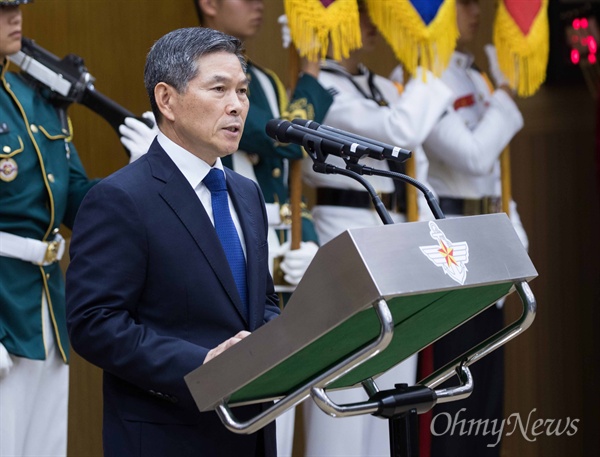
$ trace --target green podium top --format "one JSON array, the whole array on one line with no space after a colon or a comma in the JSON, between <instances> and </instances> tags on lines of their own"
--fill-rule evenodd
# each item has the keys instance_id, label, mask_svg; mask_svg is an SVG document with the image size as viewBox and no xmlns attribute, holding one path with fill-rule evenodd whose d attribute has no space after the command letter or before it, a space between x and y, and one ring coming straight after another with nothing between
<instances>
[{"instance_id":1,"label":"green podium top","mask_svg":"<svg viewBox=\"0 0 600 457\"><path fill-rule=\"evenodd\" d=\"M335 364L346 359L377 338L380 332L380 322L372 305L381 299L386 301L393 317L395 335L386 349L331 383L327 388L351 387L370 377L375 378L477 314L511 291L513 283L532 280L537 274L505 213L489 215L400 224L349 230L321 247L281 315L214 359L190 373L185 378L199 409L203 411L214 409L220 401L227 399L230 404L255 402L282 397L307 384Z\"/></svg>"}]
</instances>

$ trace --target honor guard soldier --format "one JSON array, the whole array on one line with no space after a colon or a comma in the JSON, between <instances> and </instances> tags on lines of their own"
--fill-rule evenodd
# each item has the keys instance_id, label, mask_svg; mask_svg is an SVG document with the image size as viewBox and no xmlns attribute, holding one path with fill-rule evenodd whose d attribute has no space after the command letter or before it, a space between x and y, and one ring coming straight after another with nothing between
<instances>
[{"instance_id":1,"label":"honor guard soldier","mask_svg":"<svg viewBox=\"0 0 600 457\"><path fill-rule=\"evenodd\" d=\"M321 65L320 83L334 95L334 100L324 120L327 125L412 150L416 164L416 179L426 184L427 162L420 145L451 103L451 91L429 72L426 83L421 76L414 78L401 88L386 78L371 72L361 61L365 54L375 50L379 34L369 15L366 3L359 0L360 30L362 37L362 47L351 52L348 58L333 60L330 55ZM372 456L389 455L389 438L388 423L370 415L356 416L342 419L330 417L322 412L311 400L303 404L304 410L306 445L306 456ZM315 173L312 169L312 160L306 157L303 164L303 180L316 190L316 204L312 211L319 239L324 243L348 229L383 224L371 203L369 194L360 183L341 175ZM406 222L406 192L390 178L364 175L380 196L394 223ZM417 359L414 355L377 379L378 386L384 389L393 388L396 383L415 384ZM366 394L361 388L331 393L337 403L345 404L367 400ZM396 164L365 157L360 163L377 169L390 170ZM418 211L424 218L433 218L427 204L420 204ZM343 169L346 165L339 157L329 156L326 161Z\"/></svg>"},{"instance_id":2,"label":"honor guard soldier","mask_svg":"<svg viewBox=\"0 0 600 457\"><path fill-rule=\"evenodd\" d=\"M474 65L474 59L467 46L475 39L480 20L479 0L456 0L457 19L460 35L456 49L441 79L453 91L453 106L434 128L423 144L429 163L429 182L438 196L441 209L447 217L455 217L502 212L500 161L500 155L514 136L523 126L523 118L513 98L513 93L499 69L491 74L496 83L496 89ZM466 420L503 420L503 351L501 347L471 368L477 388L466 400L436 406L431 414L447 413L454 418L460 408L466 408L463 414ZM440 368L452 359L503 328L503 314L500 306L493 306L434 344L434 369ZM491 447L484 437L443 434L431 436L431 457L454 456L499 456L501 446ZM510 201L510 219L524 246L528 245L527 237L517 212L515 203ZM491 69L497 68L495 53L492 48L488 54Z\"/></svg>"},{"instance_id":3,"label":"honor guard soldier","mask_svg":"<svg viewBox=\"0 0 600 457\"><path fill-rule=\"evenodd\" d=\"M72 126L65 112L50 101L51 92L22 75L10 71L7 57L21 50L22 22L21 4L33 3L33 0L0 0L0 316L0 456L42 455L65 456L67 439L67 412L69 377L68 367L69 345L65 320L65 296L63 275L58 262L63 255L65 241L58 232L61 224L71 228L80 203L86 193L97 181L88 179L72 141Z\"/></svg>"}]
</instances>

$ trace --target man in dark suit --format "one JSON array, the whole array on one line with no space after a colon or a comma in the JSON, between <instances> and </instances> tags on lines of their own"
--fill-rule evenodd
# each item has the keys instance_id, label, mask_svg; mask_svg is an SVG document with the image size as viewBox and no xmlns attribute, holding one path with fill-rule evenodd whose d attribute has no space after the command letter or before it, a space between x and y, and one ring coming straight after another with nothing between
<instances>
[{"instance_id":1,"label":"man in dark suit","mask_svg":"<svg viewBox=\"0 0 600 457\"><path fill-rule=\"evenodd\" d=\"M227 34L199 27L173 31L156 42L147 56L144 80L160 131L145 157L102 181L83 201L75 223L71 247L71 262L67 272L67 320L72 346L80 355L104 370L104 416L103 439L105 456L212 456L275 455L275 423L252 435L238 435L227 431L214 412L199 413L184 381L184 376L278 315L279 309L267 263L267 219L262 194L256 183L222 167L221 159L237 150L249 106L247 95L248 82L240 42ZM226 181L225 211L229 220L241 260L236 266L230 242L222 241L223 207L218 207L210 176L217 174ZM261 404L236 409L241 420L261 412Z\"/></svg>"}]
</instances>

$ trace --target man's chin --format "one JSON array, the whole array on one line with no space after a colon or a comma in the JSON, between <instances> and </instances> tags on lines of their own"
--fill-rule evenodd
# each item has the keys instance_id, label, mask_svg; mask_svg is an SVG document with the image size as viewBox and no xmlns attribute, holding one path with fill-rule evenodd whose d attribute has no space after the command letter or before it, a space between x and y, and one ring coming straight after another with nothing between
<instances>
[{"instance_id":1,"label":"man's chin","mask_svg":"<svg viewBox=\"0 0 600 457\"><path fill-rule=\"evenodd\" d=\"M239 149L239 142L234 145L236 146L231 146L224 149L221 154L220 157L225 157L231 155Z\"/></svg>"}]
</instances>

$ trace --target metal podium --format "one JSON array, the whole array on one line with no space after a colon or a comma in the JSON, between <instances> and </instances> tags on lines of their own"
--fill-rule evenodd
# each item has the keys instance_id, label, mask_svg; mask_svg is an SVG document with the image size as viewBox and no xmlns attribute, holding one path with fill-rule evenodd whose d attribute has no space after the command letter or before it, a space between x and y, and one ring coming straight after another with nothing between
<instances>
[{"instance_id":1,"label":"metal podium","mask_svg":"<svg viewBox=\"0 0 600 457\"><path fill-rule=\"evenodd\" d=\"M525 330L534 320L536 303L527 283L538 275L505 213L390 225L348 230L321 247L279 317L260 328L239 343L187 375L185 380L200 411L216 410L227 429L237 433L253 433L287 410L310 396L325 413L339 417L368 414L390 417L409 410L421 413L430 409L437 403L465 398L472 390L474 382L467 367ZM449 364L402 392L378 392L377 377L492 305L500 298L516 291L521 299L524 308L520 318ZM370 397L368 401L339 406L329 398L327 391L358 386L362 385ZM259 416L240 422L235 415L235 405L275 400ZM437 386L455 375L458 381L456 387L434 390Z\"/></svg>"}]
</instances>

